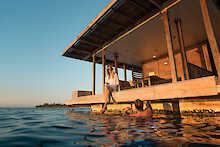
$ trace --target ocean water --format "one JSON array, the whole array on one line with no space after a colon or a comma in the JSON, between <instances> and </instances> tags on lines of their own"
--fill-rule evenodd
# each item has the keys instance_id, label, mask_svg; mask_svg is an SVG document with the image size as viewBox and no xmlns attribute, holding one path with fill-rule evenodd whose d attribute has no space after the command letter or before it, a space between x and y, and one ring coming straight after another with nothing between
<instances>
[{"instance_id":1,"label":"ocean water","mask_svg":"<svg viewBox=\"0 0 220 147\"><path fill-rule=\"evenodd\" d=\"M158 114L154 114L152 119L145 120L127 116L115 115L107 115L91 113L88 108L79 108L72 111L70 109L24 108L0 108L0 147L54 147L91 146L157 146L161 147L180 146L188 147L200 146L204 147L213 146L220 146L220 116L184 116L180 119L176 118L171 115Z\"/></svg>"}]
</instances>

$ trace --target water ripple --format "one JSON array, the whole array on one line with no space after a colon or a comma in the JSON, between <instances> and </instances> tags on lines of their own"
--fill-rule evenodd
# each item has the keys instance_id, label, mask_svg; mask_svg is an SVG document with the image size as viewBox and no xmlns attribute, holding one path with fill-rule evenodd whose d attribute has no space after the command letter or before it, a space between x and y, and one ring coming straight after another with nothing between
<instances>
[{"instance_id":1,"label":"water ripple","mask_svg":"<svg viewBox=\"0 0 220 147\"><path fill-rule=\"evenodd\" d=\"M67 109L45 109L23 108L0 108L0 146L7 147L18 146L23 147L27 146L40 147L46 146L50 147L59 146L132 146L173 146L177 145L184 146L216 146L220 145L220 116L210 117L182 116L182 119L173 118L170 115L154 114L152 120L136 119L132 117L123 117L119 115L101 115L89 112L88 109L77 109L74 111L70 111Z\"/></svg>"}]
</instances>

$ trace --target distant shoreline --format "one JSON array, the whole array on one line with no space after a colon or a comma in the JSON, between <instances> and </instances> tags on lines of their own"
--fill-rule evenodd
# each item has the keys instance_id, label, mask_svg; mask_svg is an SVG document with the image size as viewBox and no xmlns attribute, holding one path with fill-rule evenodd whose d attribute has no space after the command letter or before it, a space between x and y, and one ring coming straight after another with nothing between
<instances>
[{"instance_id":1,"label":"distant shoreline","mask_svg":"<svg viewBox=\"0 0 220 147\"><path fill-rule=\"evenodd\" d=\"M59 104L54 104L56 103L52 104L44 103L46 104L40 105L36 105L35 108L73 108L84 107L88 107L91 105L73 105Z\"/></svg>"}]
</instances>

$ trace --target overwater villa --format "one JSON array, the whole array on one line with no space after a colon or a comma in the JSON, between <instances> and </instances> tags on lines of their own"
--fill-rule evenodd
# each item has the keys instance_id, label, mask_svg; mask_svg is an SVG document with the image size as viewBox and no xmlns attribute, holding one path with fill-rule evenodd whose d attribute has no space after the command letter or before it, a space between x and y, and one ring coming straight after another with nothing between
<instances>
[{"instance_id":1,"label":"overwater villa","mask_svg":"<svg viewBox=\"0 0 220 147\"><path fill-rule=\"evenodd\" d=\"M131 103L138 99L151 101L153 109L167 109L185 111L204 110L220 112L220 81L218 77L220 76L220 54L219 50L220 36L220 9L215 0L117 0L112 0L99 14L73 41L63 52L63 56L86 61L93 63L93 72L90 73L93 78L93 86L91 94L75 97L65 103L69 105L86 104L90 104L93 111L100 110L105 100L103 94L96 94L95 90L96 81L95 77L96 73L96 64L102 64L103 82L103 90L105 81L105 68L107 64L114 64L116 74L119 68L124 69L124 80L120 80L120 91L112 93L119 104L112 104L107 107L111 110L118 109L133 105ZM126 70L132 70L132 81L127 80Z\"/></svg>"}]
</instances>

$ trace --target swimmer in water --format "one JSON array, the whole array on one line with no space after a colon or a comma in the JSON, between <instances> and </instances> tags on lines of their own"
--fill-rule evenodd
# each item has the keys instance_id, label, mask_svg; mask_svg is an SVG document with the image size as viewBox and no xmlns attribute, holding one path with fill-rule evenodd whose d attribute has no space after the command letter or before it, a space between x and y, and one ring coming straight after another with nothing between
<instances>
[{"instance_id":1,"label":"swimmer in water","mask_svg":"<svg viewBox=\"0 0 220 147\"><path fill-rule=\"evenodd\" d=\"M148 101L146 105L147 107L144 111L143 108L143 101L140 100L140 99L136 99L138 100L135 100L135 105L137 112L137 113L129 115L132 116L146 118L151 118L152 116L152 108L149 102Z\"/></svg>"}]
</instances>

